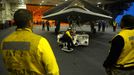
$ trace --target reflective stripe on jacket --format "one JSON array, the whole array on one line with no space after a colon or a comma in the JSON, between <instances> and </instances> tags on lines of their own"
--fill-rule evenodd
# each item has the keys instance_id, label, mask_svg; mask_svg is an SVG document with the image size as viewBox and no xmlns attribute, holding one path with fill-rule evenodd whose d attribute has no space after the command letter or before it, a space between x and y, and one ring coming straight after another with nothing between
<instances>
[{"instance_id":1,"label":"reflective stripe on jacket","mask_svg":"<svg viewBox=\"0 0 134 75\"><path fill-rule=\"evenodd\" d=\"M118 65L122 65L124 67L130 67L134 66L134 28L133 30L123 29L118 35L122 36L124 40L124 47L120 56L118 59L117 63ZM117 67L118 67L118 66L117 65Z\"/></svg>"},{"instance_id":2,"label":"reflective stripe on jacket","mask_svg":"<svg viewBox=\"0 0 134 75\"><path fill-rule=\"evenodd\" d=\"M33 33L32 32L30 29L26 28L27 29L19 29L11 34L6 38L2 41L2 45L1 45L3 57L3 59L5 66L11 75L59 75L59 69L54 55L50 46L50 45L46 39L40 36Z\"/></svg>"}]
</instances>

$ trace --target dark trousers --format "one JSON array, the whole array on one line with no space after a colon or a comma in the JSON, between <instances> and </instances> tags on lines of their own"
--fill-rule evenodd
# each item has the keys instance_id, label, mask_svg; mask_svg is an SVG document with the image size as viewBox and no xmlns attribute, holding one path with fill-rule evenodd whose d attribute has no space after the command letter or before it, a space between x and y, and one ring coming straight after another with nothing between
<instances>
[{"instance_id":1,"label":"dark trousers","mask_svg":"<svg viewBox=\"0 0 134 75\"><path fill-rule=\"evenodd\" d=\"M102 26L102 31L105 32L105 25Z\"/></svg>"},{"instance_id":2,"label":"dark trousers","mask_svg":"<svg viewBox=\"0 0 134 75\"><path fill-rule=\"evenodd\" d=\"M100 31L101 27L100 23L98 26L98 31Z\"/></svg>"},{"instance_id":3,"label":"dark trousers","mask_svg":"<svg viewBox=\"0 0 134 75\"><path fill-rule=\"evenodd\" d=\"M42 30L45 30L45 26L42 26Z\"/></svg>"},{"instance_id":4,"label":"dark trousers","mask_svg":"<svg viewBox=\"0 0 134 75\"><path fill-rule=\"evenodd\" d=\"M116 26L113 26L113 30L115 33L116 29Z\"/></svg>"},{"instance_id":5,"label":"dark trousers","mask_svg":"<svg viewBox=\"0 0 134 75\"><path fill-rule=\"evenodd\" d=\"M47 26L47 31L49 31L49 26Z\"/></svg>"},{"instance_id":6,"label":"dark trousers","mask_svg":"<svg viewBox=\"0 0 134 75\"><path fill-rule=\"evenodd\" d=\"M74 45L72 40L69 36L65 35L62 37L62 42L67 42L67 46L70 51L70 47L71 49Z\"/></svg>"}]
</instances>

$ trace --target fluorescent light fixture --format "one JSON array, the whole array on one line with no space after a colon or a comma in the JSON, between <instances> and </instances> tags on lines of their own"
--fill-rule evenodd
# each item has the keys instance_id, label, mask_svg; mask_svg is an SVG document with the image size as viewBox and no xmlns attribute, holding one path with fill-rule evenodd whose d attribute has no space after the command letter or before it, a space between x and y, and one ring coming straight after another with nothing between
<instances>
[{"instance_id":1,"label":"fluorescent light fixture","mask_svg":"<svg viewBox=\"0 0 134 75\"><path fill-rule=\"evenodd\" d=\"M55 5L58 6L58 4Z\"/></svg>"},{"instance_id":2,"label":"fluorescent light fixture","mask_svg":"<svg viewBox=\"0 0 134 75\"><path fill-rule=\"evenodd\" d=\"M64 0L67 1L69 0Z\"/></svg>"}]
</instances>

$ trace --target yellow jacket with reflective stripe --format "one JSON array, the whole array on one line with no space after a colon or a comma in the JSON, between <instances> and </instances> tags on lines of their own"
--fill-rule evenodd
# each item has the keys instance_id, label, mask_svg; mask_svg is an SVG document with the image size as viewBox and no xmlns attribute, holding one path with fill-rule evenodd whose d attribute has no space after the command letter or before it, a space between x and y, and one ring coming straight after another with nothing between
<instances>
[{"instance_id":1,"label":"yellow jacket with reflective stripe","mask_svg":"<svg viewBox=\"0 0 134 75\"><path fill-rule=\"evenodd\" d=\"M3 48L3 43L6 42L30 42L30 50L6 50L2 50L3 58L4 63L6 67L9 72L9 75L59 75L59 70L55 57L51 48L50 45L46 39L40 36L33 33L32 32L30 29L26 28L24 29L19 29L11 34L3 40L1 47L3 49L2 46Z\"/></svg>"},{"instance_id":2,"label":"yellow jacket with reflective stripe","mask_svg":"<svg viewBox=\"0 0 134 75\"><path fill-rule=\"evenodd\" d=\"M66 31L66 34L72 39L73 39L69 31Z\"/></svg>"},{"instance_id":3,"label":"yellow jacket with reflective stripe","mask_svg":"<svg viewBox=\"0 0 134 75\"><path fill-rule=\"evenodd\" d=\"M118 64L124 65L124 67L129 67L134 66L134 29L132 30L125 29L121 30L121 31L118 35L122 36L124 40L124 47L120 56L117 62L117 64Z\"/></svg>"},{"instance_id":4,"label":"yellow jacket with reflective stripe","mask_svg":"<svg viewBox=\"0 0 134 75\"><path fill-rule=\"evenodd\" d=\"M117 26L117 25L116 21L113 21L113 26Z\"/></svg>"}]
</instances>

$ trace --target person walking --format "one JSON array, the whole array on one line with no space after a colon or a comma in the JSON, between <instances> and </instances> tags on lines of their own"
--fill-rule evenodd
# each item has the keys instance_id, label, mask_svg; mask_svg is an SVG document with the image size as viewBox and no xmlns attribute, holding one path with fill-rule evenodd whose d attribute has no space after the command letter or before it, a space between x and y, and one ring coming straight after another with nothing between
<instances>
[{"instance_id":1,"label":"person walking","mask_svg":"<svg viewBox=\"0 0 134 75\"><path fill-rule=\"evenodd\" d=\"M113 21L113 32L115 32L117 27L117 22L115 21Z\"/></svg>"},{"instance_id":2,"label":"person walking","mask_svg":"<svg viewBox=\"0 0 134 75\"><path fill-rule=\"evenodd\" d=\"M121 31L113 38L111 42L111 46L110 51L108 56L104 62L104 64L103 65L107 73L107 75L134 75L134 58L133 60L134 56L134 16L128 15L124 15L121 21Z\"/></svg>"},{"instance_id":3,"label":"person walking","mask_svg":"<svg viewBox=\"0 0 134 75\"><path fill-rule=\"evenodd\" d=\"M45 30L45 23L46 22L42 21L42 30Z\"/></svg>"},{"instance_id":4,"label":"person walking","mask_svg":"<svg viewBox=\"0 0 134 75\"><path fill-rule=\"evenodd\" d=\"M49 31L49 28L50 24L48 20L46 21L47 31Z\"/></svg>"},{"instance_id":5,"label":"person walking","mask_svg":"<svg viewBox=\"0 0 134 75\"><path fill-rule=\"evenodd\" d=\"M47 39L43 38L43 37L33 33L32 30L33 27L32 18L33 20L31 12L25 9L20 9L16 11L14 15L14 20L17 26L16 31L12 33L8 36L2 41L0 49L3 56L3 60L5 65L4 65L9 73L9 75L59 75L59 70L57 62L51 47Z\"/></svg>"},{"instance_id":6,"label":"person walking","mask_svg":"<svg viewBox=\"0 0 134 75\"><path fill-rule=\"evenodd\" d=\"M100 21L102 22L102 31L105 32L106 25L106 21L104 20Z\"/></svg>"},{"instance_id":7,"label":"person walking","mask_svg":"<svg viewBox=\"0 0 134 75\"><path fill-rule=\"evenodd\" d=\"M60 31L60 21L58 20L56 21L55 22L55 34L58 35Z\"/></svg>"},{"instance_id":8,"label":"person walking","mask_svg":"<svg viewBox=\"0 0 134 75\"><path fill-rule=\"evenodd\" d=\"M98 31L100 31L102 26L101 20L98 20Z\"/></svg>"}]
</instances>

